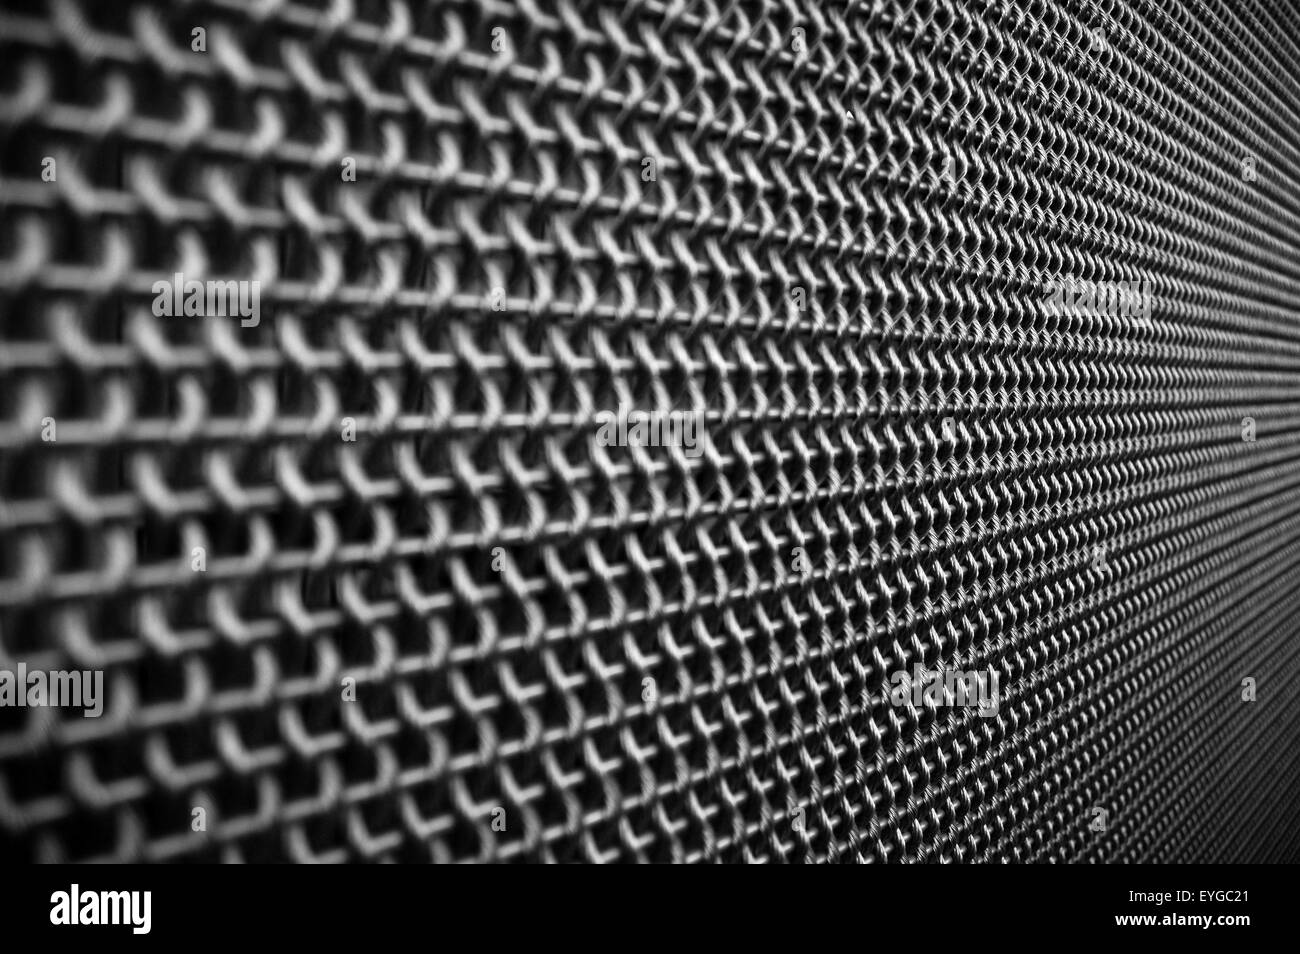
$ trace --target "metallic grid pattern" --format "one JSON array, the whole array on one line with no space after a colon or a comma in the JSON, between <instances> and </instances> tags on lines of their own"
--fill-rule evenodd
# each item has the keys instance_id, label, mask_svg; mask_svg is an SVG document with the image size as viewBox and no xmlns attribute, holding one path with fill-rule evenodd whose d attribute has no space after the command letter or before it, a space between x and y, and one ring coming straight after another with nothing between
<instances>
[{"instance_id":1,"label":"metallic grid pattern","mask_svg":"<svg viewBox=\"0 0 1300 954\"><path fill-rule=\"evenodd\" d=\"M1294 861L1300 858L1300 466L1300 12L1291 1L834 0L264 0L6 0L0 12L0 666L103 670L108 704L98 720L56 708L0 708L0 856L8 860L789 861ZM890 673L920 664L999 672L1003 696L997 715L882 699ZM260 281L262 320L155 316L152 285L175 274ZM704 453L595 441L597 413L620 407L703 413ZM1042 288L1056 277L1151 282L1151 319L1052 312Z\"/></svg>"}]
</instances>

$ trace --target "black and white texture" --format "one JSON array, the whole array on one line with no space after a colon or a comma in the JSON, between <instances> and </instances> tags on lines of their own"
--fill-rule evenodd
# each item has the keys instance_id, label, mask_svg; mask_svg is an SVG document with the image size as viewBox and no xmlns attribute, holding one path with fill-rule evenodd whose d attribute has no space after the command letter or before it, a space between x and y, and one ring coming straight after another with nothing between
<instances>
[{"instance_id":1,"label":"black and white texture","mask_svg":"<svg viewBox=\"0 0 1300 954\"><path fill-rule=\"evenodd\" d=\"M5 0L0 6L0 666L104 672L104 714L0 706L0 859L20 861L1300 861L1300 11L1292 1L835 0L193 0ZM923 667L997 674L997 712L889 699L890 675ZM156 285L184 279L259 283L260 318L158 313ZM698 414L699 446L597 440L600 413ZM1149 317L1053 306L1046 289L1059 282L1148 282Z\"/></svg>"}]
</instances>

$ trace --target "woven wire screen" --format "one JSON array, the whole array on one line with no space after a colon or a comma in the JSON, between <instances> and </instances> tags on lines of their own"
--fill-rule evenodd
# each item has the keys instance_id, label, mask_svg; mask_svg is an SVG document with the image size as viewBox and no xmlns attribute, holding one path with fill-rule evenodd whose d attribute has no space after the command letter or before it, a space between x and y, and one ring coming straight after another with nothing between
<instances>
[{"instance_id":1,"label":"woven wire screen","mask_svg":"<svg viewBox=\"0 0 1300 954\"><path fill-rule=\"evenodd\" d=\"M1292 3L618 0L5 2L0 10L0 666L104 672L102 716L55 708L0 707L0 856L8 860L1269 861L1300 859L1300 641L1300 16ZM998 711L890 701L889 675L921 665L998 673ZM154 284L177 276L260 282L261 320L157 314ZM1054 311L1043 288L1059 280L1148 282L1150 317ZM699 415L698 447L597 441L599 414L624 408Z\"/></svg>"}]
</instances>

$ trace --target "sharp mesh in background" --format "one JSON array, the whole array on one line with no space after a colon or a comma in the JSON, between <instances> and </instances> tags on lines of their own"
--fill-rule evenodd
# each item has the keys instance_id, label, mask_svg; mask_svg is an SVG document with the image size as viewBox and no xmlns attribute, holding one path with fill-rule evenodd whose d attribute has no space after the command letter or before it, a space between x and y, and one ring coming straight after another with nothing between
<instances>
[{"instance_id":1,"label":"sharp mesh in background","mask_svg":"<svg viewBox=\"0 0 1300 954\"><path fill-rule=\"evenodd\" d=\"M107 710L96 720L63 710L0 708L0 855L12 860L1295 861L1300 854L1300 642L1300 18L1293 3L781 1L129 2L6 2L0 10L0 667L104 670ZM996 718L954 708L894 708L880 698L890 673L918 665L998 671L1003 695ZM154 282L185 277L260 281L261 321L154 316ZM596 413L619 408L703 413L705 449L598 446ZM1150 281L1151 320L1051 313L1043 284L1058 278Z\"/></svg>"}]
</instances>

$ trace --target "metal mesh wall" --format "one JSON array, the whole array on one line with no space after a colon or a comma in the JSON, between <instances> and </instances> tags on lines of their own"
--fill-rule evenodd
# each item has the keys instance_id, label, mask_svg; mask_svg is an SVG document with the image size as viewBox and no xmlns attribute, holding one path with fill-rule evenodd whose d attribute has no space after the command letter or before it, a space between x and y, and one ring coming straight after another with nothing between
<instances>
[{"instance_id":1,"label":"metal mesh wall","mask_svg":"<svg viewBox=\"0 0 1300 954\"><path fill-rule=\"evenodd\" d=\"M748 0L338 0L334 2L4 2L0 33L0 668L103 670L106 707L98 719L65 709L0 707L0 856L10 860L1269 861L1298 859L1300 624L1300 16L1292 2L1017 2ZM1003 694L996 714L888 699L889 674L918 665L997 672ZM261 320L155 314L155 283L174 277L260 281ZM603 445L596 415L620 408L701 413L700 447ZM1052 309L1043 289L1057 279L1150 282L1150 318Z\"/></svg>"}]
</instances>

